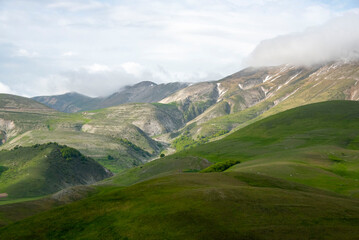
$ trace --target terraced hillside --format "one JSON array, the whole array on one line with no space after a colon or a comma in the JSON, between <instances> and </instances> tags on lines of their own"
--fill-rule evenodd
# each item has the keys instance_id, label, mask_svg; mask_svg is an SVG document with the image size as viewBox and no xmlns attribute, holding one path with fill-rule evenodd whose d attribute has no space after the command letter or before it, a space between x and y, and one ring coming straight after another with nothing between
<instances>
[{"instance_id":1,"label":"terraced hillside","mask_svg":"<svg viewBox=\"0 0 359 240\"><path fill-rule=\"evenodd\" d=\"M79 239L216 239L356 239L358 235L359 209L358 181L359 165L358 153L359 147L357 139L359 135L359 102L351 101L331 101L307 105L276 114L239 130L220 140L206 144L136 167L105 181L106 185L97 186L98 192L85 199L35 215L29 218L0 228L0 238L23 239L70 238ZM198 171L205 169L217 170L209 165L215 163L232 163L232 167L216 172L203 173Z\"/></svg>"}]
</instances>

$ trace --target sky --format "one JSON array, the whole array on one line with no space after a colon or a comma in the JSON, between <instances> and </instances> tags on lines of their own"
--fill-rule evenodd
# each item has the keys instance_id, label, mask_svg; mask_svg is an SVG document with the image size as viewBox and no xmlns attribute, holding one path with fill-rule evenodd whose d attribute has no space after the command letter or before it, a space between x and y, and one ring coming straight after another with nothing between
<instances>
[{"instance_id":1,"label":"sky","mask_svg":"<svg viewBox=\"0 0 359 240\"><path fill-rule=\"evenodd\" d=\"M103 96L111 94L126 85L144 81L152 81L159 83L178 81L189 82L216 80L238 71L247 66L255 66L288 64L310 64L340 58L355 57L359 52L359 0L353 0L303 0L299 1L285 0L184 0L180 1L168 0L91 0L87 1L77 0L0 0L0 92L26 96L51 95L75 91L91 96Z\"/></svg>"}]
</instances>

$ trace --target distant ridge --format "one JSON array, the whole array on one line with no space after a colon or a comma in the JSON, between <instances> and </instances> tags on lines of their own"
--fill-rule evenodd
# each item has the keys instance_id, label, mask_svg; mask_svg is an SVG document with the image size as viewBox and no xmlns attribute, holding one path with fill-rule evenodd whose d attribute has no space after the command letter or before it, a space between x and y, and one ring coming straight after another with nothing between
<instances>
[{"instance_id":1,"label":"distant ridge","mask_svg":"<svg viewBox=\"0 0 359 240\"><path fill-rule=\"evenodd\" d=\"M92 98L75 92L68 93L60 95L48 96L42 96L34 97L33 99L47 106L62 112L72 113L87 110L94 110L114 106L126 103L133 103L137 102L146 103L157 102L167 97L175 92L188 86L188 83L182 83L178 82L162 84L157 84L150 81L144 81L133 85L124 87L117 92L107 97Z\"/></svg>"},{"instance_id":2,"label":"distant ridge","mask_svg":"<svg viewBox=\"0 0 359 240\"><path fill-rule=\"evenodd\" d=\"M27 112L49 112L54 111L53 109L43 104L28 98L9 94L4 94L0 93L0 110L3 111Z\"/></svg>"}]
</instances>

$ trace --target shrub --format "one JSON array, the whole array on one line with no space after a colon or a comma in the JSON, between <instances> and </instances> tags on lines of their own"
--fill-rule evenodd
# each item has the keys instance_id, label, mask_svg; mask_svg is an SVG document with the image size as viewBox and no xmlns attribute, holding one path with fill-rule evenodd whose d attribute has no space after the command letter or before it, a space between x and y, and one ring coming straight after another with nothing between
<instances>
[{"instance_id":1,"label":"shrub","mask_svg":"<svg viewBox=\"0 0 359 240\"><path fill-rule=\"evenodd\" d=\"M201 172L222 172L236 164L240 163L240 161L238 160L226 160L228 161L220 162L216 163L202 170Z\"/></svg>"},{"instance_id":2,"label":"shrub","mask_svg":"<svg viewBox=\"0 0 359 240\"><path fill-rule=\"evenodd\" d=\"M165 155L166 154L162 153L160 155L161 158L165 157Z\"/></svg>"},{"instance_id":3,"label":"shrub","mask_svg":"<svg viewBox=\"0 0 359 240\"><path fill-rule=\"evenodd\" d=\"M80 152L77 150L76 149L65 146L66 147L61 148L61 151L60 149L63 158L65 158L67 160L72 160L70 159L80 157L82 156Z\"/></svg>"}]
</instances>

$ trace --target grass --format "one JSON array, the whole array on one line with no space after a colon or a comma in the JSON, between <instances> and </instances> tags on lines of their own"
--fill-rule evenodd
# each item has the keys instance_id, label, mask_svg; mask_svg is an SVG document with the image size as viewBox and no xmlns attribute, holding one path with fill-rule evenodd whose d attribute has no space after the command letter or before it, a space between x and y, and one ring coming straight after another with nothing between
<instances>
[{"instance_id":1,"label":"grass","mask_svg":"<svg viewBox=\"0 0 359 240\"><path fill-rule=\"evenodd\" d=\"M16 203L30 201L36 200L42 197L42 196L38 197L34 197L26 198L21 198L9 199L8 197L0 200L0 206L2 205L6 205Z\"/></svg>"},{"instance_id":2,"label":"grass","mask_svg":"<svg viewBox=\"0 0 359 240\"><path fill-rule=\"evenodd\" d=\"M188 239L339 239L355 239L359 232L356 227L359 222L359 215L358 200L345 198L321 191L302 185L260 175L244 173L187 173L158 178L137 184L126 188L110 187L101 187L99 193L83 200L39 214L35 216L7 226L0 229L0 237L6 239Z\"/></svg>"},{"instance_id":3,"label":"grass","mask_svg":"<svg viewBox=\"0 0 359 240\"><path fill-rule=\"evenodd\" d=\"M254 123L220 140L177 153L178 157L193 156L207 159L213 163L231 160L237 160L243 162L230 171L237 171L264 172L268 175L307 184L325 189L330 189L337 192L356 195L355 188L359 187L358 183L359 177L356 173L359 168L359 162L357 148L357 139L359 135L359 103L350 101L333 101L308 105L283 112ZM306 178L295 176L302 172L313 172L312 176L308 173ZM275 170L279 168L288 170ZM343 160L338 163L338 159Z\"/></svg>"}]
</instances>

